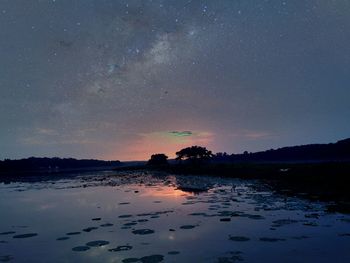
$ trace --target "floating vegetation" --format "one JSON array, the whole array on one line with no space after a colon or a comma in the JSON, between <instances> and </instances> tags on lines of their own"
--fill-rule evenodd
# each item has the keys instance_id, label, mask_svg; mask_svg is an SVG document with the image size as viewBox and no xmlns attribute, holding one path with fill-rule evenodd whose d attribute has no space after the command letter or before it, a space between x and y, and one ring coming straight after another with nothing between
<instances>
[{"instance_id":1,"label":"floating vegetation","mask_svg":"<svg viewBox=\"0 0 350 263\"><path fill-rule=\"evenodd\" d=\"M316 227L319 225L315 222L306 222L304 223L303 224L303 225L308 226Z\"/></svg>"},{"instance_id":2,"label":"floating vegetation","mask_svg":"<svg viewBox=\"0 0 350 263\"><path fill-rule=\"evenodd\" d=\"M29 233L25 234L22 234L13 236L13 238L28 238L33 237L39 235L36 233Z\"/></svg>"},{"instance_id":3,"label":"floating vegetation","mask_svg":"<svg viewBox=\"0 0 350 263\"><path fill-rule=\"evenodd\" d=\"M157 255L153 255L142 257L139 259L142 263L155 263L162 262L164 258L164 256L163 255L159 255L155 254Z\"/></svg>"},{"instance_id":4,"label":"floating vegetation","mask_svg":"<svg viewBox=\"0 0 350 263\"><path fill-rule=\"evenodd\" d=\"M87 243L86 242L86 246L93 247L98 247L107 245L110 243L107 241L101 240L97 240L95 241L91 241Z\"/></svg>"},{"instance_id":5,"label":"floating vegetation","mask_svg":"<svg viewBox=\"0 0 350 263\"><path fill-rule=\"evenodd\" d=\"M136 230L133 230L132 232L133 234L142 235L152 234L156 231L149 229L140 229Z\"/></svg>"},{"instance_id":6,"label":"floating vegetation","mask_svg":"<svg viewBox=\"0 0 350 263\"><path fill-rule=\"evenodd\" d=\"M7 262L11 261L14 257L11 255L3 255L5 256L0 256L0 262Z\"/></svg>"},{"instance_id":7,"label":"floating vegetation","mask_svg":"<svg viewBox=\"0 0 350 263\"><path fill-rule=\"evenodd\" d=\"M306 239L311 237L308 236L303 235L299 236L294 236L290 238L297 240L301 240Z\"/></svg>"},{"instance_id":8,"label":"floating vegetation","mask_svg":"<svg viewBox=\"0 0 350 263\"><path fill-rule=\"evenodd\" d=\"M82 230L85 232L92 232L90 231L95 230L99 228L97 227L89 227Z\"/></svg>"},{"instance_id":9,"label":"floating vegetation","mask_svg":"<svg viewBox=\"0 0 350 263\"><path fill-rule=\"evenodd\" d=\"M248 215L250 214L246 215L246 217L248 217L250 219L260 220L265 219L263 216L259 215Z\"/></svg>"},{"instance_id":10,"label":"floating vegetation","mask_svg":"<svg viewBox=\"0 0 350 263\"><path fill-rule=\"evenodd\" d=\"M170 213L175 212L172 210L168 210L164 211L160 211L156 212L146 213L137 214L137 216L141 217L152 216L157 216Z\"/></svg>"},{"instance_id":11,"label":"floating vegetation","mask_svg":"<svg viewBox=\"0 0 350 263\"><path fill-rule=\"evenodd\" d=\"M82 233L80 232L70 232L66 233L66 235L78 235Z\"/></svg>"},{"instance_id":12,"label":"floating vegetation","mask_svg":"<svg viewBox=\"0 0 350 263\"><path fill-rule=\"evenodd\" d=\"M138 224L135 222L128 222L130 223L125 223L124 226L133 226Z\"/></svg>"},{"instance_id":13,"label":"floating vegetation","mask_svg":"<svg viewBox=\"0 0 350 263\"><path fill-rule=\"evenodd\" d=\"M39 220L32 220L29 228L23 229L21 211L14 211L21 216L12 221L8 219L12 214L3 210L6 217L0 233L0 262L4 261L7 254L16 256L13 261L25 261L26 251L19 251L21 244L48 251L48 262L56 261L62 252L68 249L67 261L89 261L91 256L99 255L102 261L116 261L125 263L170 262L195 262L238 263L246 258L239 250L230 252L229 248L240 247L246 251L253 249L254 253L247 255L247 261L258 261L266 256L266 262L273 262L276 244L281 255L289 254L291 245L295 248L297 260L304 254L309 258L316 255L312 252L317 247L325 251L321 260L330 261L335 255L334 250L327 250L326 242L319 242L330 236L335 246L345 247L350 239L350 233L347 228L350 221L350 216L342 214L330 214L325 211L326 204L322 202L314 203L298 197L287 197L264 190L251 189L260 182L247 186L247 182L237 183L236 189L231 190L232 179L215 178L215 187L197 195L176 192L176 198L172 198L171 192L176 186L177 175L170 175L173 184L164 190L164 177L157 178L160 184L142 176L138 179L127 177L110 179L115 188L103 188L105 184L88 179L83 182L88 186L102 186L89 194L93 193L96 203L88 207L74 199L67 201L67 194L57 195L55 192L55 198L63 198L67 211L76 211L79 216L78 221L70 221L60 209L48 211L58 217L42 229ZM40 237L26 240L12 240L12 236L34 231L40 229ZM71 191L86 191L71 178L64 189ZM29 252L29 262L40 262L39 256ZM38 194L36 202L48 203L52 198L43 200ZM43 220L53 217L48 212L42 211ZM14 254L12 247L18 247L18 254ZM146 195L133 194L135 189ZM345 252L339 251L340 257L344 258ZM97 205L103 203L102 209L97 210ZM76 227L79 220L85 224ZM314 226L312 230L302 224ZM54 226L64 230L59 233ZM186 242L194 237L196 242ZM211 249L211 244L221 244ZM60 185L62 181L57 181L55 188ZM124 189L129 189L129 194L124 193ZM166 197L161 196L163 189ZM333 228L324 228L327 224ZM98 215L91 211L99 211ZM81 232L67 232L76 230Z\"/></svg>"},{"instance_id":14,"label":"floating vegetation","mask_svg":"<svg viewBox=\"0 0 350 263\"><path fill-rule=\"evenodd\" d=\"M110 227L114 225L115 224L109 223L106 223L104 224L99 225L102 227Z\"/></svg>"},{"instance_id":15,"label":"floating vegetation","mask_svg":"<svg viewBox=\"0 0 350 263\"><path fill-rule=\"evenodd\" d=\"M133 247L129 245L125 245L123 246L119 246L115 248L109 249L108 250L108 251L113 252L125 251L133 249L131 248Z\"/></svg>"},{"instance_id":16,"label":"floating vegetation","mask_svg":"<svg viewBox=\"0 0 350 263\"><path fill-rule=\"evenodd\" d=\"M179 227L181 228L179 229L192 229L196 227L196 225L184 225Z\"/></svg>"},{"instance_id":17,"label":"floating vegetation","mask_svg":"<svg viewBox=\"0 0 350 263\"><path fill-rule=\"evenodd\" d=\"M198 212L189 214L191 216L206 216L208 215L204 212Z\"/></svg>"},{"instance_id":18,"label":"floating vegetation","mask_svg":"<svg viewBox=\"0 0 350 263\"><path fill-rule=\"evenodd\" d=\"M125 258L127 259L123 259L122 262L125 263L130 263L139 262L141 261L137 258Z\"/></svg>"},{"instance_id":19,"label":"floating vegetation","mask_svg":"<svg viewBox=\"0 0 350 263\"><path fill-rule=\"evenodd\" d=\"M71 239L70 238L70 237L60 237L55 240L60 241Z\"/></svg>"},{"instance_id":20,"label":"floating vegetation","mask_svg":"<svg viewBox=\"0 0 350 263\"><path fill-rule=\"evenodd\" d=\"M79 252L83 252L88 250L91 248L88 246L76 246L78 247L73 247L72 250L73 251Z\"/></svg>"},{"instance_id":21,"label":"floating vegetation","mask_svg":"<svg viewBox=\"0 0 350 263\"><path fill-rule=\"evenodd\" d=\"M287 239L279 238L273 238L267 237L263 237L258 239L261 241L268 242L273 242L284 241Z\"/></svg>"},{"instance_id":22,"label":"floating vegetation","mask_svg":"<svg viewBox=\"0 0 350 263\"><path fill-rule=\"evenodd\" d=\"M127 215L123 215L117 216L120 218L129 218L133 216L129 214L125 214Z\"/></svg>"},{"instance_id":23,"label":"floating vegetation","mask_svg":"<svg viewBox=\"0 0 350 263\"><path fill-rule=\"evenodd\" d=\"M219 263L234 263L239 261L243 261L243 257L241 256L242 252L240 251L233 251L226 254L230 254L228 256L220 257L218 258L216 262Z\"/></svg>"},{"instance_id":24,"label":"floating vegetation","mask_svg":"<svg viewBox=\"0 0 350 263\"><path fill-rule=\"evenodd\" d=\"M243 236L231 236L230 234L229 239L229 240L234 241L242 242L249 241L250 239L250 238Z\"/></svg>"},{"instance_id":25,"label":"floating vegetation","mask_svg":"<svg viewBox=\"0 0 350 263\"><path fill-rule=\"evenodd\" d=\"M272 222L274 224L271 226L275 227L279 227L287 225L294 224L299 222L298 220L286 219L279 219L281 220L276 220Z\"/></svg>"}]
</instances>

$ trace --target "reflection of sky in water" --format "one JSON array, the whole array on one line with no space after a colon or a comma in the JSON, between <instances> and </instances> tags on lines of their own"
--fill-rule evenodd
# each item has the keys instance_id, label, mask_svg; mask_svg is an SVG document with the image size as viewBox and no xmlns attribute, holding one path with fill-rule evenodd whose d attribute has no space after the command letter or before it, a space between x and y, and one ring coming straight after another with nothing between
<instances>
[{"instance_id":1,"label":"reflection of sky in water","mask_svg":"<svg viewBox=\"0 0 350 263\"><path fill-rule=\"evenodd\" d=\"M240 181L207 177L155 176L134 174L128 177L105 177L104 181L92 176L87 178L79 177L57 181L0 185L0 203L1 219L0 232L14 231L17 233L0 235L0 260L10 254L16 262L120 262L124 259L132 257L139 258L155 254L164 255L164 262L221 262L233 262L243 258L246 262L293 262L336 262L350 262L350 254L348 250L350 243L350 229L349 216L338 214L326 214L322 203L312 203L295 198L273 195L256 182L244 183ZM107 246L93 247L84 252L71 251L73 247L82 246L91 241L104 240L109 242ZM27 238L11 238L15 235L38 232L38 236ZM179 190L191 187L206 190L196 194ZM131 246L131 250L110 252L111 249L126 245ZM155 230L149 234L133 234L132 230ZM60 237L69 237L68 240L56 241ZM82 232L76 235L65 235L70 232ZM176 251L181 253L173 255L167 253ZM239 241L241 237L245 237L247 241ZM90 226L98 229L89 230Z\"/></svg>"}]
</instances>

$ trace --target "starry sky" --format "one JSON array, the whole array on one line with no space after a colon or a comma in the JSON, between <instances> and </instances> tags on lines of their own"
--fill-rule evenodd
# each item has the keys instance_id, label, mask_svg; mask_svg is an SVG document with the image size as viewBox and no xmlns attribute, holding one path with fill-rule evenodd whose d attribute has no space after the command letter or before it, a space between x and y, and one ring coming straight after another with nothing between
<instances>
[{"instance_id":1,"label":"starry sky","mask_svg":"<svg viewBox=\"0 0 350 263\"><path fill-rule=\"evenodd\" d=\"M181 148L193 145L205 146L214 152L240 153L244 151L256 151L298 144L333 142L350 136L350 0L304 0L292 1L262 0L256 1L242 0L192 1L188 0L150 1L86 0L0 0L0 159L35 156L89 158L129 160L144 160L154 153L166 153L170 158Z\"/></svg>"}]
</instances>

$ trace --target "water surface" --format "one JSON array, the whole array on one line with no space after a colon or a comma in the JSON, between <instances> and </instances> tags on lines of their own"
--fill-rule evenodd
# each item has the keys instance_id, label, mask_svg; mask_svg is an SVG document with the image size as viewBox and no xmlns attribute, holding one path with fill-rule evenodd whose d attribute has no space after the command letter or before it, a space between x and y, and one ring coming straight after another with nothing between
<instances>
[{"instance_id":1,"label":"water surface","mask_svg":"<svg viewBox=\"0 0 350 263\"><path fill-rule=\"evenodd\" d=\"M41 181L28 183L22 182L7 184L0 184L0 209L1 213L0 234L0 262L182 262L350 262L350 216L338 213L330 214L326 212L325 204L276 194L257 181L246 181L205 176L179 176L139 172L115 175L107 172L98 173L57 180Z\"/></svg>"}]
</instances>

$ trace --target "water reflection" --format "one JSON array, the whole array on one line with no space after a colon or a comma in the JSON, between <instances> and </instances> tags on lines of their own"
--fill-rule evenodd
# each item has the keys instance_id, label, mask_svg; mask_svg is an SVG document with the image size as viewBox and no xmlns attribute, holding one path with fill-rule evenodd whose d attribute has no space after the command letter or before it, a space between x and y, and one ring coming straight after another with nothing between
<instances>
[{"instance_id":1,"label":"water reflection","mask_svg":"<svg viewBox=\"0 0 350 263\"><path fill-rule=\"evenodd\" d=\"M313 203L293 197L275 195L258 183L202 176L176 176L160 174L140 173L109 175L104 174L85 176L78 176L71 179L0 185L0 209L1 213L0 238L0 260L20 262L192 262L237 262L243 260L249 262L261 262L262 259L269 262L331 262L337 257L339 262L350 262L348 248L350 244L350 216L339 214L327 214L322 203Z\"/></svg>"},{"instance_id":2,"label":"water reflection","mask_svg":"<svg viewBox=\"0 0 350 263\"><path fill-rule=\"evenodd\" d=\"M155 197L160 199L161 200L167 199L171 199L175 198L176 199L194 195L190 192L187 192L178 188L177 189L172 187L164 187L162 188L146 188L140 195L140 197Z\"/></svg>"}]
</instances>

